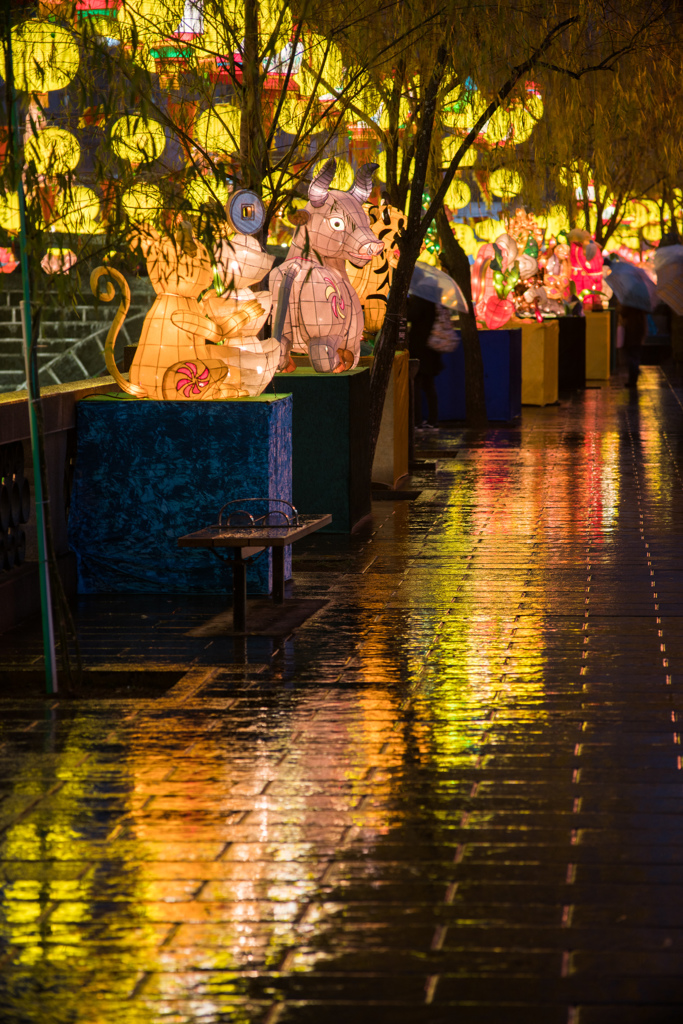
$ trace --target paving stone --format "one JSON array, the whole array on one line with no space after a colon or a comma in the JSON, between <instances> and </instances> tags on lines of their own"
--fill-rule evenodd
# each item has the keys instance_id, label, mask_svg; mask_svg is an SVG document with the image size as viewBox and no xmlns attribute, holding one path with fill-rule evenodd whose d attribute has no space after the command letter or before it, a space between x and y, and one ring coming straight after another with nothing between
<instances>
[{"instance_id":1,"label":"paving stone","mask_svg":"<svg viewBox=\"0 0 683 1024\"><path fill-rule=\"evenodd\" d=\"M0 1020L9 1024L220 1024L384 1024L675 1024L683 1015L683 585L682 389L655 368L645 368L636 397L614 383L544 409L525 409L521 426L475 433L448 428L422 442L421 456L438 464L412 477L416 501L376 502L371 516L351 537L315 536L296 549L293 593L329 603L287 638L193 638L186 634L216 613L216 599L134 595L82 598L75 610L86 670L163 678L156 687L99 688L70 700L43 697L40 688L2 691L0 699ZM0 638L0 666L40 666L40 623L28 623Z\"/></svg>"}]
</instances>

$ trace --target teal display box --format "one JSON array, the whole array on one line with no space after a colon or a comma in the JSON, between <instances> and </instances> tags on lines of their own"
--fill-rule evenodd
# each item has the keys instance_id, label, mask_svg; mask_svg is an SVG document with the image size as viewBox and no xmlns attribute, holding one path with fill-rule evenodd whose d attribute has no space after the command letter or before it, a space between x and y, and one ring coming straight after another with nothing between
<instances>
[{"instance_id":1,"label":"teal display box","mask_svg":"<svg viewBox=\"0 0 683 1024\"><path fill-rule=\"evenodd\" d=\"M273 381L274 391L291 392L293 399L293 501L299 511L308 514L332 514L332 522L325 532L347 533L371 511L371 480L369 450L369 370L364 366L341 374L319 374L309 367L300 367L290 373L276 375Z\"/></svg>"},{"instance_id":2,"label":"teal display box","mask_svg":"<svg viewBox=\"0 0 683 1024\"><path fill-rule=\"evenodd\" d=\"M79 593L225 593L231 586L231 569L211 552L177 548L178 537L216 522L219 509L229 500L265 497L292 501L292 397L263 396L227 401L167 401L137 400L118 393L88 397L77 405L77 453L69 516L69 542L77 557ZM248 569L248 590L255 595L271 592L271 555L269 550L256 557Z\"/></svg>"}]
</instances>

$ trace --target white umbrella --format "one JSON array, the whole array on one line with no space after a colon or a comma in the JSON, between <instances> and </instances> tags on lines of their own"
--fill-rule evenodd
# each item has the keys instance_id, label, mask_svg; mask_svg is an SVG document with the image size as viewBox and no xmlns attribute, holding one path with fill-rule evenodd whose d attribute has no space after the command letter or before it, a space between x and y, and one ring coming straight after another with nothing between
<instances>
[{"instance_id":1,"label":"white umbrella","mask_svg":"<svg viewBox=\"0 0 683 1024\"><path fill-rule=\"evenodd\" d=\"M418 260L415 265L409 289L409 293L435 303L439 303L447 308L456 310L460 312L468 312L468 307L464 295L455 281L448 275L437 268Z\"/></svg>"},{"instance_id":2,"label":"white umbrella","mask_svg":"<svg viewBox=\"0 0 683 1024\"><path fill-rule=\"evenodd\" d=\"M643 270L625 261L613 261L610 266L610 272L606 278L607 283L621 305L636 308L650 313L658 302L653 282Z\"/></svg>"},{"instance_id":3,"label":"white umbrella","mask_svg":"<svg viewBox=\"0 0 683 1024\"><path fill-rule=\"evenodd\" d=\"M659 247L655 254L654 261L657 278L657 295L679 315L683 315L683 245L678 245Z\"/></svg>"}]
</instances>

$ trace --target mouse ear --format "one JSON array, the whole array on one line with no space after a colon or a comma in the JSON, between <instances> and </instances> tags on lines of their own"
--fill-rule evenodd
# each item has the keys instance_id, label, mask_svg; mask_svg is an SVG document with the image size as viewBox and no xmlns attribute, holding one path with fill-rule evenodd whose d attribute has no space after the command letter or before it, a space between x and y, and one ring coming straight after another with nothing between
<instances>
[{"instance_id":1,"label":"mouse ear","mask_svg":"<svg viewBox=\"0 0 683 1024\"><path fill-rule=\"evenodd\" d=\"M140 251L146 260L152 247L158 244L161 236L155 228L148 224L142 223L132 228L129 234L129 242L130 246L133 251Z\"/></svg>"}]
</instances>

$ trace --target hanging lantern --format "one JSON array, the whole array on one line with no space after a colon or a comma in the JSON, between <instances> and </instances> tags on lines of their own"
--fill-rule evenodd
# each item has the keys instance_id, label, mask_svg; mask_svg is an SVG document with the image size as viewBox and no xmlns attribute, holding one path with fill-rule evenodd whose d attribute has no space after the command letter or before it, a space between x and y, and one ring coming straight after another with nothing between
<instances>
[{"instance_id":1,"label":"hanging lantern","mask_svg":"<svg viewBox=\"0 0 683 1024\"><path fill-rule=\"evenodd\" d=\"M100 203L97 194L91 189L81 186L77 186L57 193L49 225L50 231L61 232L68 234L99 234L106 233L106 227L102 224L100 216Z\"/></svg>"},{"instance_id":2,"label":"hanging lantern","mask_svg":"<svg viewBox=\"0 0 683 1024\"><path fill-rule=\"evenodd\" d=\"M318 79L322 79L339 92L344 80L344 62L341 52L337 46L316 33L307 33L304 42L301 65L294 78L304 96L316 95L319 99L327 95L331 97L328 87Z\"/></svg>"},{"instance_id":3,"label":"hanging lantern","mask_svg":"<svg viewBox=\"0 0 683 1024\"><path fill-rule=\"evenodd\" d=\"M475 124L486 110L488 104L478 89L459 86L446 96L443 103L442 120L445 127L463 133L467 133L472 130Z\"/></svg>"},{"instance_id":4,"label":"hanging lantern","mask_svg":"<svg viewBox=\"0 0 683 1024\"><path fill-rule=\"evenodd\" d=\"M52 22L36 20L29 20L12 28L13 64L16 89L34 93L45 93L65 88L73 79L79 67L80 56L77 44L67 30Z\"/></svg>"},{"instance_id":5,"label":"hanging lantern","mask_svg":"<svg viewBox=\"0 0 683 1024\"><path fill-rule=\"evenodd\" d=\"M451 136L443 137L441 145L443 165L449 165L454 157L462 142L462 136ZM461 158L458 167L464 167L473 166L477 160L478 152L472 145Z\"/></svg>"},{"instance_id":6,"label":"hanging lantern","mask_svg":"<svg viewBox=\"0 0 683 1024\"><path fill-rule=\"evenodd\" d=\"M200 147L211 153L226 155L240 151L240 136L241 114L239 107L231 104L218 104L201 114L196 123L194 135Z\"/></svg>"},{"instance_id":7,"label":"hanging lantern","mask_svg":"<svg viewBox=\"0 0 683 1024\"><path fill-rule=\"evenodd\" d=\"M453 234L463 250L469 256L474 256L478 250L480 244L476 239L475 234L471 226L467 224L455 222L451 222L450 226Z\"/></svg>"},{"instance_id":8,"label":"hanging lantern","mask_svg":"<svg viewBox=\"0 0 683 1024\"><path fill-rule=\"evenodd\" d=\"M491 173L488 180L488 187L492 194L500 198L509 199L517 195L522 191L523 181L520 174L507 168L501 168Z\"/></svg>"},{"instance_id":9,"label":"hanging lantern","mask_svg":"<svg viewBox=\"0 0 683 1024\"><path fill-rule=\"evenodd\" d=\"M125 115L114 124L111 131L111 146L116 155L136 166L142 163L151 163L162 154L166 145L166 136L163 126L157 121L149 120L138 115Z\"/></svg>"},{"instance_id":10,"label":"hanging lantern","mask_svg":"<svg viewBox=\"0 0 683 1024\"><path fill-rule=\"evenodd\" d=\"M19 200L18 193L14 192L9 192L0 197L0 226L9 233L16 234L20 231L20 223Z\"/></svg>"},{"instance_id":11,"label":"hanging lantern","mask_svg":"<svg viewBox=\"0 0 683 1024\"><path fill-rule=\"evenodd\" d=\"M38 174L52 176L63 175L75 169L79 162L81 154L79 142L74 135L67 131L56 127L47 127L27 140L25 147L24 154L27 163L33 163Z\"/></svg>"},{"instance_id":12,"label":"hanging lantern","mask_svg":"<svg viewBox=\"0 0 683 1024\"><path fill-rule=\"evenodd\" d=\"M196 178L188 183L184 194L191 208L191 212L197 214L204 208L214 206L217 202L221 207L227 204L229 196L229 190L226 184L214 178Z\"/></svg>"},{"instance_id":13,"label":"hanging lantern","mask_svg":"<svg viewBox=\"0 0 683 1024\"><path fill-rule=\"evenodd\" d=\"M158 223L163 207L163 198L160 190L157 186L147 183L143 183L133 186L124 192L121 201L122 208L132 222L154 224Z\"/></svg>"},{"instance_id":14,"label":"hanging lantern","mask_svg":"<svg viewBox=\"0 0 683 1024\"><path fill-rule=\"evenodd\" d=\"M462 209L470 203L471 199L471 191L469 185L465 182L458 178L454 178L447 191L444 200L445 205L454 210Z\"/></svg>"}]
</instances>

